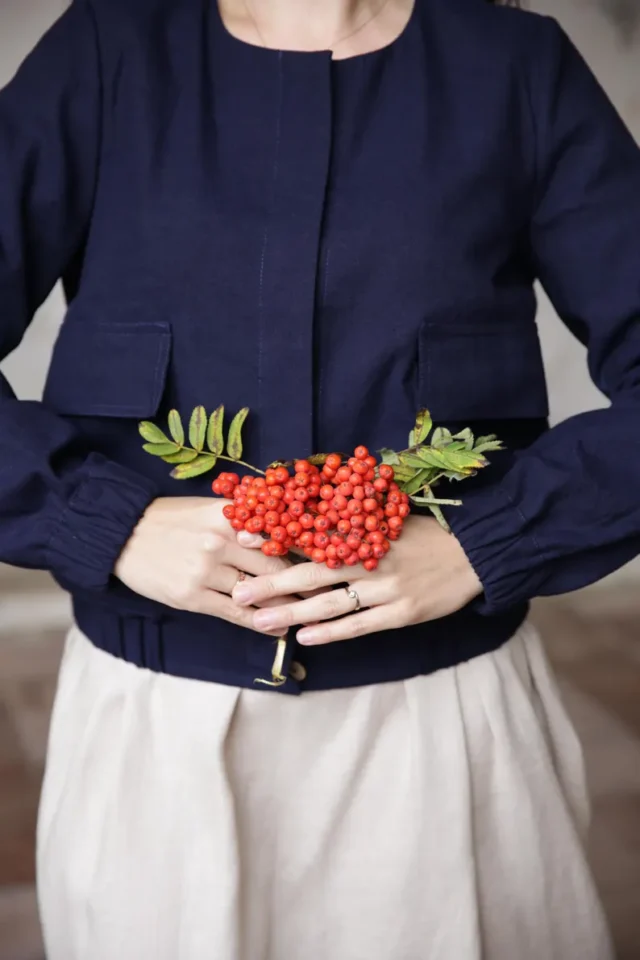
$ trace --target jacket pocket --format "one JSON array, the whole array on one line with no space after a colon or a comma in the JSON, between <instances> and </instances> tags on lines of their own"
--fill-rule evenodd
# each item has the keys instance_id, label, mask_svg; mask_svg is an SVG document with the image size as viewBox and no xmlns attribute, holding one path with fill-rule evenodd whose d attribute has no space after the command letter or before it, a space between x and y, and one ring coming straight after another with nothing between
<instances>
[{"instance_id":1,"label":"jacket pocket","mask_svg":"<svg viewBox=\"0 0 640 960\"><path fill-rule=\"evenodd\" d=\"M528 418L546 418L549 412L547 390L539 338L535 322L515 319L511 316L496 320L496 312L487 307L444 318L430 320L422 325L419 338L419 403L428 407L435 420L463 421Z\"/></svg>"},{"instance_id":2,"label":"jacket pocket","mask_svg":"<svg viewBox=\"0 0 640 960\"><path fill-rule=\"evenodd\" d=\"M158 411L165 387L171 344L171 329L169 323L162 321L98 321L74 316L72 307L70 318L64 322L54 349L43 398L44 403L59 413L73 416L151 418Z\"/></svg>"}]
</instances>

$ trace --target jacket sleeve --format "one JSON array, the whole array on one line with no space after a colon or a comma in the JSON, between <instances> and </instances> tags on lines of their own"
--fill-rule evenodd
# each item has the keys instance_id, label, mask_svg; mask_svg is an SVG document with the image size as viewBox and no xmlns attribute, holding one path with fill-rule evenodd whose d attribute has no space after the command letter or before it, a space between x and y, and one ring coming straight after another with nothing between
<instances>
[{"instance_id":1,"label":"jacket sleeve","mask_svg":"<svg viewBox=\"0 0 640 960\"><path fill-rule=\"evenodd\" d=\"M101 87L98 43L91 7L85 0L76 0L27 59L12 82L0 92L0 360L18 345L33 315L57 281L80 257L90 220L99 156L101 120ZM79 458L73 427L39 403L18 401L4 377L0 379L0 560L20 566L48 569L69 586L95 590L107 585L116 560L133 527L155 494L153 483L126 468L97 455Z\"/></svg>"},{"instance_id":2,"label":"jacket sleeve","mask_svg":"<svg viewBox=\"0 0 640 960\"><path fill-rule=\"evenodd\" d=\"M530 74L530 94L537 141L536 197L530 225L530 247L536 273L563 321L587 348L591 378L612 402L609 408L577 415L552 429L514 460L500 481L462 491L463 506L449 512L450 524L484 585L484 594L477 602L478 609L489 614L535 596L559 594L585 586L616 570L640 552L640 150L578 52L553 20L543 20L544 42L536 55L537 69Z\"/></svg>"}]
</instances>

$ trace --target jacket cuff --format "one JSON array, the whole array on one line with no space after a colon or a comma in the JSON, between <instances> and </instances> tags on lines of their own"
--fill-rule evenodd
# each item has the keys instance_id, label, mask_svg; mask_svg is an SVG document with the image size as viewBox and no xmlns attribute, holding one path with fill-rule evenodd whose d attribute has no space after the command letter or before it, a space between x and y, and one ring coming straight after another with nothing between
<instances>
[{"instance_id":1,"label":"jacket cuff","mask_svg":"<svg viewBox=\"0 0 640 960\"><path fill-rule=\"evenodd\" d=\"M463 505L446 510L446 519L482 583L484 591L471 605L476 612L487 615L500 613L535 597L541 552L533 537L528 531L528 521L517 505L513 503L501 486L492 487L463 494Z\"/></svg>"},{"instance_id":2,"label":"jacket cuff","mask_svg":"<svg viewBox=\"0 0 640 960\"><path fill-rule=\"evenodd\" d=\"M93 455L85 465L85 475L74 491L56 523L47 548L49 568L60 581L81 589L98 590L106 587L122 550L147 507L159 494L153 482L123 466Z\"/></svg>"}]
</instances>

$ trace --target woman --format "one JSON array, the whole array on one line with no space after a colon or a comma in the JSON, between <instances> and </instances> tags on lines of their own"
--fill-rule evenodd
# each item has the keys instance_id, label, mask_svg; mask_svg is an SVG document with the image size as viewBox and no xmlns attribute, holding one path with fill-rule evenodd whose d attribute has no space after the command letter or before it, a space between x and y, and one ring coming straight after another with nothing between
<instances>
[{"instance_id":1,"label":"woman","mask_svg":"<svg viewBox=\"0 0 640 960\"><path fill-rule=\"evenodd\" d=\"M640 525L638 424L640 373L640 157L633 141L575 49L553 20L473 0L76 0L0 98L0 263L2 352L11 350L59 275L70 301L41 404L20 403L3 384L0 555L8 563L49 569L73 595L76 626L68 639L53 720L39 827L39 891L49 960L391 960L608 960L612 949L582 850L587 808L580 752L526 615L528 599L590 584L638 554ZM415 516L378 571L343 570L266 558L249 535L236 541L204 477L176 485L165 466L140 450L135 422L200 405L250 408L245 457L256 465L322 450L402 445L418 405L428 405L437 423L499 433L509 450L463 489L463 506L449 511L453 537L430 518ZM540 277L563 320L589 348L591 372L613 405L547 430L547 403L531 285Z\"/></svg>"}]
</instances>

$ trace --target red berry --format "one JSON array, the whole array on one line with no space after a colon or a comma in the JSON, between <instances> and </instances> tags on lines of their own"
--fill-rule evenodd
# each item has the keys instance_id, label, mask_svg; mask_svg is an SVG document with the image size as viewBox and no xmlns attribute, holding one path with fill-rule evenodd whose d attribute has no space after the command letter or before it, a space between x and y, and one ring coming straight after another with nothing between
<instances>
[{"instance_id":1,"label":"red berry","mask_svg":"<svg viewBox=\"0 0 640 960\"><path fill-rule=\"evenodd\" d=\"M384 509L384 514L389 518L393 517L397 517L399 512L399 507L394 503L387 503Z\"/></svg>"},{"instance_id":2,"label":"red berry","mask_svg":"<svg viewBox=\"0 0 640 960\"><path fill-rule=\"evenodd\" d=\"M217 495L221 495L221 488L222 484L219 478L217 478L212 482L212 487L213 493Z\"/></svg>"},{"instance_id":3,"label":"red berry","mask_svg":"<svg viewBox=\"0 0 640 960\"><path fill-rule=\"evenodd\" d=\"M344 537L339 534L334 532L330 536L330 541L334 546L338 546L344 542Z\"/></svg>"},{"instance_id":4,"label":"red berry","mask_svg":"<svg viewBox=\"0 0 640 960\"><path fill-rule=\"evenodd\" d=\"M341 493L336 494L331 502L332 507L339 512L346 509L348 501L346 497Z\"/></svg>"},{"instance_id":5,"label":"red berry","mask_svg":"<svg viewBox=\"0 0 640 960\"><path fill-rule=\"evenodd\" d=\"M307 486L310 479L309 474L305 471L301 471L296 473L294 479L293 477L292 486Z\"/></svg>"},{"instance_id":6,"label":"red berry","mask_svg":"<svg viewBox=\"0 0 640 960\"><path fill-rule=\"evenodd\" d=\"M231 522L231 526L232 526L234 530L239 531L244 529L244 522L236 518L236 519L232 520Z\"/></svg>"},{"instance_id":7,"label":"red berry","mask_svg":"<svg viewBox=\"0 0 640 960\"><path fill-rule=\"evenodd\" d=\"M360 460L357 460L353 465L353 472L362 476L368 473L370 468L364 463Z\"/></svg>"},{"instance_id":8,"label":"red berry","mask_svg":"<svg viewBox=\"0 0 640 960\"><path fill-rule=\"evenodd\" d=\"M368 467L373 468L377 465L377 459L376 457L372 455L368 455L365 459L364 463L366 463Z\"/></svg>"},{"instance_id":9,"label":"red berry","mask_svg":"<svg viewBox=\"0 0 640 960\"><path fill-rule=\"evenodd\" d=\"M348 535L351 531L351 524L350 520L346 519L340 519L337 525L337 529L340 534L344 535Z\"/></svg>"},{"instance_id":10,"label":"red berry","mask_svg":"<svg viewBox=\"0 0 640 960\"><path fill-rule=\"evenodd\" d=\"M315 546L311 554L311 558L314 562L319 563L323 563L326 559L326 555L325 550Z\"/></svg>"},{"instance_id":11,"label":"red berry","mask_svg":"<svg viewBox=\"0 0 640 960\"><path fill-rule=\"evenodd\" d=\"M251 516L251 512L244 506L236 506L236 518L243 523Z\"/></svg>"},{"instance_id":12,"label":"red berry","mask_svg":"<svg viewBox=\"0 0 640 960\"><path fill-rule=\"evenodd\" d=\"M271 533L271 537L273 541L281 543L287 539L287 532L285 527L279 525L275 526Z\"/></svg>"},{"instance_id":13,"label":"red berry","mask_svg":"<svg viewBox=\"0 0 640 960\"><path fill-rule=\"evenodd\" d=\"M362 513L365 508L364 505L367 501L363 501L356 499L351 499L347 505L347 510L350 516Z\"/></svg>"},{"instance_id":14,"label":"red berry","mask_svg":"<svg viewBox=\"0 0 640 960\"><path fill-rule=\"evenodd\" d=\"M331 509L329 501L321 500L317 506L317 512L324 515L328 514Z\"/></svg>"},{"instance_id":15,"label":"red berry","mask_svg":"<svg viewBox=\"0 0 640 960\"><path fill-rule=\"evenodd\" d=\"M344 560L345 564L349 566L354 566L356 565L361 561L357 553L358 552L353 552Z\"/></svg>"},{"instance_id":16,"label":"red berry","mask_svg":"<svg viewBox=\"0 0 640 960\"><path fill-rule=\"evenodd\" d=\"M320 488L319 495L321 499L326 500L330 500L334 497L335 493L335 488L329 484L325 484Z\"/></svg>"},{"instance_id":17,"label":"red berry","mask_svg":"<svg viewBox=\"0 0 640 960\"><path fill-rule=\"evenodd\" d=\"M318 483L310 483L307 489L309 493L310 498L314 499L318 497L320 486Z\"/></svg>"},{"instance_id":18,"label":"red berry","mask_svg":"<svg viewBox=\"0 0 640 960\"><path fill-rule=\"evenodd\" d=\"M288 507L288 511L293 518L299 519L305 511L305 506L301 501L294 500Z\"/></svg>"},{"instance_id":19,"label":"red berry","mask_svg":"<svg viewBox=\"0 0 640 960\"><path fill-rule=\"evenodd\" d=\"M227 504L223 509L223 514L227 519L231 520L235 519L236 509L233 504Z\"/></svg>"},{"instance_id":20,"label":"red berry","mask_svg":"<svg viewBox=\"0 0 640 960\"><path fill-rule=\"evenodd\" d=\"M304 553L308 558L312 558L314 548L310 546L308 546L304 548Z\"/></svg>"},{"instance_id":21,"label":"red berry","mask_svg":"<svg viewBox=\"0 0 640 960\"><path fill-rule=\"evenodd\" d=\"M275 526L278 524L280 515L277 511L271 510L266 513L264 517L265 525L271 526Z\"/></svg>"},{"instance_id":22,"label":"red berry","mask_svg":"<svg viewBox=\"0 0 640 960\"><path fill-rule=\"evenodd\" d=\"M361 503L366 513L370 513L374 512L378 509L378 504L376 500L372 498L367 498Z\"/></svg>"},{"instance_id":23,"label":"red berry","mask_svg":"<svg viewBox=\"0 0 640 960\"><path fill-rule=\"evenodd\" d=\"M333 527L336 527L340 519L340 516L338 512L332 508L327 511L326 515L330 522Z\"/></svg>"},{"instance_id":24,"label":"red berry","mask_svg":"<svg viewBox=\"0 0 640 960\"><path fill-rule=\"evenodd\" d=\"M295 520L291 520L286 527L287 534L294 539L301 535L302 531L302 527L300 523Z\"/></svg>"},{"instance_id":25,"label":"red berry","mask_svg":"<svg viewBox=\"0 0 640 960\"><path fill-rule=\"evenodd\" d=\"M294 469L295 473L309 473L311 469L311 466L307 460L301 459L303 460L297 460L294 465Z\"/></svg>"},{"instance_id":26,"label":"red berry","mask_svg":"<svg viewBox=\"0 0 640 960\"><path fill-rule=\"evenodd\" d=\"M339 559L344 560L351 555L352 551L350 547L345 543L344 543L337 547L337 554Z\"/></svg>"},{"instance_id":27,"label":"red berry","mask_svg":"<svg viewBox=\"0 0 640 960\"><path fill-rule=\"evenodd\" d=\"M353 531L347 536L346 543L352 551L357 551L361 545L362 541L360 536Z\"/></svg>"},{"instance_id":28,"label":"red berry","mask_svg":"<svg viewBox=\"0 0 640 960\"><path fill-rule=\"evenodd\" d=\"M365 529L370 532L377 530L379 525L379 521L377 517L370 515L365 518Z\"/></svg>"},{"instance_id":29,"label":"red berry","mask_svg":"<svg viewBox=\"0 0 640 960\"><path fill-rule=\"evenodd\" d=\"M354 499L361 500L365 500L365 491L363 486L358 484L353 489L353 495Z\"/></svg>"},{"instance_id":30,"label":"red berry","mask_svg":"<svg viewBox=\"0 0 640 960\"><path fill-rule=\"evenodd\" d=\"M325 516L320 515L315 518L314 522L314 526L317 531L327 531L330 527L330 520Z\"/></svg>"},{"instance_id":31,"label":"red berry","mask_svg":"<svg viewBox=\"0 0 640 960\"><path fill-rule=\"evenodd\" d=\"M381 464L378 470L379 476L384 479L388 481L394 478L394 470L392 466L388 464Z\"/></svg>"},{"instance_id":32,"label":"red berry","mask_svg":"<svg viewBox=\"0 0 640 960\"><path fill-rule=\"evenodd\" d=\"M378 566L378 560L372 557L364 561L363 565L366 570L370 572L375 570Z\"/></svg>"},{"instance_id":33,"label":"red berry","mask_svg":"<svg viewBox=\"0 0 640 960\"><path fill-rule=\"evenodd\" d=\"M312 546L314 539L314 531L306 529L302 532L299 537L300 543L303 547Z\"/></svg>"},{"instance_id":34,"label":"red berry","mask_svg":"<svg viewBox=\"0 0 640 960\"><path fill-rule=\"evenodd\" d=\"M352 515L350 522L353 529L365 527L365 517L363 513Z\"/></svg>"},{"instance_id":35,"label":"red berry","mask_svg":"<svg viewBox=\"0 0 640 960\"><path fill-rule=\"evenodd\" d=\"M402 494L398 491L390 491L387 498L387 502L398 505L403 502L402 498Z\"/></svg>"},{"instance_id":36,"label":"red berry","mask_svg":"<svg viewBox=\"0 0 640 960\"><path fill-rule=\"evenodd\" d=\"M326 566L330 569L338 569L342 566L342 562L338 559L332 559L330 558L326 560Z\"/></svg>"},{"instance_id":37,"label":"red berry","mask_svg":"<svg viewBox=\"0 0 640 960\"><path fill-rule=\"evenodd\" d=\"M325 462L324 466L331 469L335 471L339 469L342 462L341 458L339 454L334 453L328 455Z\"/></svg>"},{"instance_id":38,"label":"red berry","mask_svg":"<svg viewBox=\"0 0 640 960\"><path fill-rule=\"evenodd\" d=\"M328 480L334 479L335 475L335 470L325 465L321 472L322 477Z\"/></svg>"},{"instance_id":39,"label":"red berry","mask_svg":"<svg viewBox=\"0 0 640 960\"><path fill-rule=\"evenodd\" d=\"M387 480L381 477L379 477L373 481L373 485L376 491L380 492L384 492L388 490L389 485Z\"/></svg>"},{"instance_id":40,"label":"red berry","mask_svg":"<svg viewBox=\"0 0 640 960\"><path fill-rule=\"evenodd\" d=\"M349 480L353 471L348 467L343 466L338 469L335 474L335 480L337 484L344 482Z\"/></svg>"},{"instance_id":41,"label":"red berry","mask_svg":"<svg viewBox=\"0 0 640 960\"><path fill-rule=\"evenodd\" d=\"M404 521L401 517L397 516L391 516L388 521L388 525L390 530L394 530L398 532L402 531Z\"/></svg>"},{"instance_id":42,"label":"red berry","mask_svg":"<svg viewBox=\"0 0 640 960\"><path fill-rule=\"evenodd\" d=\"M405 518L409 515L410 511L410 507L408 503L401 503L398 507L398 514L401 518Z\"/></svg>"},{"instance_id":43,"label":"red berry","mask_svg":"<svg viewBox=\"0 0 640 960\"><path fill-rule=\"evenodd\" d=\"M354 451L354 455L356 459L361 460L365 460L369 453L369 452L366 446L360 445Z\"/></svg>"},{"instance_id":44,"label":"red berry","mask_svg":"<svg viewBox=\"0 0 640 960\"><path fill-rule=\"evenodd\" d=\"M269 540L264 542L261 546L262 553L268 556L275 556L277 544L273 541Z\"/></svg>"},{"instance_id":45,"label":"red berry","mask_svg":"<svg viewBox=\"0 0 640 960\"><path fill-rule=\"evenodd\" d=\"M299 487L295 492L295 498L303 503L309 500L309 490L305 487Z\"/></svg>"},{"instance_id":46,"label":"red berry","mask_svg":"<svg viewBox=\"0 0 640 960\"><path fill-rule=\"evenodd\" d=\"M383 558L386 551L381 543L374 543L372 549L373 557L379 560Z\"/></svg>"},{"instance_id":47,"label":"red berry","mask_svg":"<svg viewBox=\"0 0 640 960\"><path fill-rule=\"evenodd\" d=\"M337 554L338 547L334 544L330 542L325 549L326 557L329 559L336 559L338 556L338 552Z\"/></svg>"},{"instance_id":48,"label":"red berry","mask_svg":"<svg viewBox=\"0 0 640 960\"><path fill-rule=\"evenodd\" d=\"M378 530L386 536L388 534L389 528L388 523L385 519L379 522Z\"/></svg>"},{"instance_id":49,"label":"red berry","mask_svg":"<svg viewBox=\"0 0 640 960\"><path fill-rule=\"evenodd\" d=\"M329 536L325 532L319 531L314 534L314 545L324 551L326 547L330 542Z\"/></svg>"},{"instance_id":50,"label":"red berry","mask_svg":"<svg viewBox=\"0 0 640 960\"><path fill-rule=\"evenodd\" d=\"M275 479L277 484L281 484L285 483L290 476L288 469L283 466L280 466L275 469L274 474Z\"/></svg>"},{"instance_id":51,"label":"red berry","mask_svg":"<svg viewBox=\"0 0 640 960\"><path fill-rule=\"evenodd\" d=\"M369 558L372 554L372 547L369 543L363 542L358 548L358 555L361 560L365 560Z\"/></svg>"},{"instance_id":52,"label":"red berry","mask_svg":"<svg viewBox=\"0 0 640 960\"><path fill-rule=\"evenodd\" d=\"M349 498L353 495L354 489L353 485L350 482L346 481L341 483L338 487L338 493L348 498Z\"/></svg>"},{"instance_id":53,"label":"red berry","mask_svg":"<svg viewBox=\"0 0 640 960\"><path fill-rule=\"evenodd\" d=\"M387 536L390 541L395 541L399 539L400 535L400 531L393 530L389 530Z\"/></svg>"},{"instance_id":54,"label":"red berry","mask_svg":"<svg viewBox=\"0 0 640 960\"><path fill-rule=\"evenodd\" d=\"M314 526L314 518L312 515L305 512L300 517L300 522L303 529L307 530L311 530Z\"/></svg>"},{"instance_id":55,"label":"red berry","mask_svg":"<svg viewBox=\"0 0 640 960\"><path fill-rule=\"evenodd\" d=\"M367 533L366 538L367 542L374 544L383 542L385 538L383 534L378 530L374 530Z\"/></svg>"}]
</instances>

